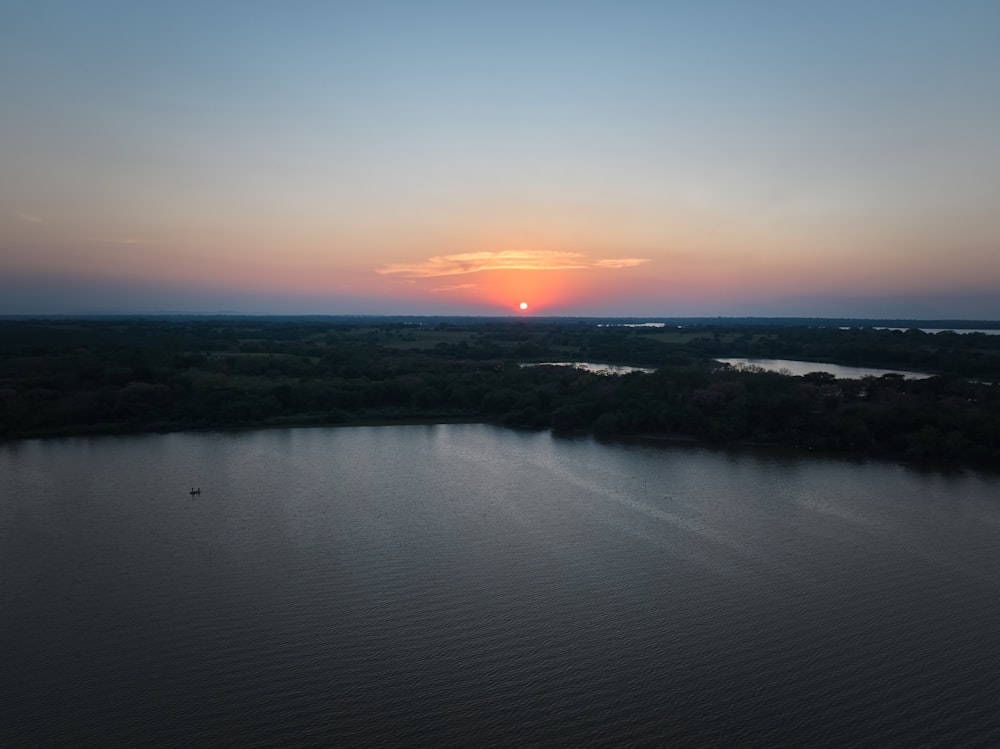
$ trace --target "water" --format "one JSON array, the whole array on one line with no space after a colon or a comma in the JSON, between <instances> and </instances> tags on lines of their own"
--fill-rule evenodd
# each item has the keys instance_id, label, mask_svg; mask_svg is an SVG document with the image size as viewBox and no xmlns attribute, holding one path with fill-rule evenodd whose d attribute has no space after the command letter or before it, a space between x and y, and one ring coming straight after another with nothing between
<instances>
[{"instance_id":1,"label":"water","mask_svg":"<svg viewBox=\"0 0 1000 749\"><path fill-rule=\"evenodd\" d=\"M643 322L641 323L601 323L596 326L599 327L619 327L642 328L664 328L668 324L661 322ZM678 329L682 329L684 325L672 325Z\"/></svg>"},{"instance_id":2,"label":"water","mask_svg":"<svg viewBox=\"0 0 1000 749\"><path fill-rule=\"evenodd\" d=\"M917 328L922 332L929 334L936 334L946 332L961 334L965 334L978 333L988 335L1000 335L1000 329L980 329L958 328ZM874 330L885 330L907 332L913 328L895 327L875 327Z\"/></svg>"},{"instance_id":3,"label":"water","mask_svg":"<svg viewBox=\"0 0 1000 749\"><path fill-rule=\"evenodd\" d=\"M518 366L525 367L552 366L561 367L569 367L601 375L622 375L636 372L647 373L654 373L656 369L604 363L580 362L538 362L536 363L523 363Z\"/></svg>"},{"instance_id":4,"label":"water","mask_svg":"<svg viewBox=\"0 0 1000 749\"><path fill-rule=\"evenodd\" d=\"M0 745L524 745L993 746L1000 744L996 678L1000 670L1000 476L922 472L891 464L810 459L779 452L729 452L674 445L603 443L475 425L440 425L29 441L0 445Z\"/></svg>"},{"instance_id":5,"label":"water","mask_svg":"<svg viewBox=\"0 0 1000 749\"><path fill-rule=\"evenodd\" d=\"M860 379L866 377L880 377L886 374L896 374L901 375L906 379L922 379L931 377L930 374L910 371L846 366L820 362L779 359L747 358L717 358L720 363L728 364L735 367L757 367L774 372L781 372L796 376L800 376L815 372L821 372L833 375L837 378L850 379Z\"/></svg>"}]
</instances>

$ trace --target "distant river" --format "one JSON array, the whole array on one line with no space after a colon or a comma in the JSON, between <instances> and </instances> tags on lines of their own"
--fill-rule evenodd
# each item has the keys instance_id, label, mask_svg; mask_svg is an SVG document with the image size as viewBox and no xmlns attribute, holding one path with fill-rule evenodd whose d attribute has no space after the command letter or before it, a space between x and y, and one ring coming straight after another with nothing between
<instances>
[{"instance_id":1,"label":"distant river","mask_svg":"<svg viewBox=\"0 0 1000 749\"><path fill-rule=\"evenodd\" d=\"M891 464L814 459L779 452L721 451L672 444L610 443L470 424L69 439L0 443L0 746L357 746L600 746L1000 746L997 676L1000 672L1000 477L987 474L922 472Z\"/></svg>"},{"instance_id":2,"label":"distant river","mask_svg":"<svg viewBox=\"0 0 1000 749\"><path fill-rule=\"evenodd\" d=\"M911 371L845 366L828 363L780 359L744 358L719 358L719 362L738 367L752 366L775 372L784 372L796 376L805 375L814 372L821 372L833 375L837 378L848 379L860 379L867 376L878 377L888 374L896 374L901 375L906 379L922 379L932 377L930 374Z\"/></svg>"}]
</instances>

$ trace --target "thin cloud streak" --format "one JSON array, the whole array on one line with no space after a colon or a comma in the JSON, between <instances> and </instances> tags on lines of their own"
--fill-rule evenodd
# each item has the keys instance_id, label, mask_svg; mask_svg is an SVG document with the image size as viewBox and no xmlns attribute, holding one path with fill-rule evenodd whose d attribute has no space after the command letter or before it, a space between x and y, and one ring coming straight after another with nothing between
<instances>
[{"instance_id":1,"label":"thin cloud streak","mask_svg":"<svg viewBox=\"0 0 1000 749\"><path fill-rule=\"evenodd\" d=\"M375 271L380 274L401 274L414 278L429 278L453 275L460 275L492 270L572 270L596 268L613 269L635 266L647 261L642 258L627 258L591 260L581 253L554 251L501 251L497 252L476 252L432 257L422 263L408 264L390 264Z\"/></svg>"},{"instance_id":2,"label":"thin cloud streak","mask_svg":"<svg viewBox=\"0 0 1000 749\"><path fill-rule=\"evenodd\" d=\"M596 261L593 267L603 269L618 269L637 266L649 260L645 258L621 258L619 259L605 259Z\"/></svg>"}]
</instances>

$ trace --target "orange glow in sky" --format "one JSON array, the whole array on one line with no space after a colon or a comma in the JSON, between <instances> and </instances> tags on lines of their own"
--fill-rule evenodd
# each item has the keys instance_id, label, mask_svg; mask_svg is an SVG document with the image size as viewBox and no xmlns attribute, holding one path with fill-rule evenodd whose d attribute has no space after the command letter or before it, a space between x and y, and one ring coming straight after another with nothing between
<instances>
[{"instance_id":1,"label":"orange glow in sky","mask_svg":"<svg viewBox=\"0 0 1000 749\"><path fill-rule=\"evenodd\" d=\"M499 312L513 309L518 312L532 311L544 314L559 314L558 310L569 299L578 295L580 290L576 283L580 280L580 271L500 270L470 274L467 278L468 288L461 290L465 299L495 309Z\"/></svg>"}]
</instances>

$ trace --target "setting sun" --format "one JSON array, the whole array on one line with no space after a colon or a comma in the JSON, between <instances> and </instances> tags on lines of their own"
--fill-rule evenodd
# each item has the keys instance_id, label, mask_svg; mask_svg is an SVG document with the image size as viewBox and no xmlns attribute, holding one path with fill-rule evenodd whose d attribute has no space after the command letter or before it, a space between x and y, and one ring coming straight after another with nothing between
<instances>
[{"instance_id":1,"label":"setting sun","mask_svg":"<svg viewBox=\"0 0 1000 749\"><path fill-rule=\"evenodd\" d=\"M527 303L522 301L519 305L519 309L523 311L527 310L528 309L528 305Z\"/></svg>"}]
</instances>

